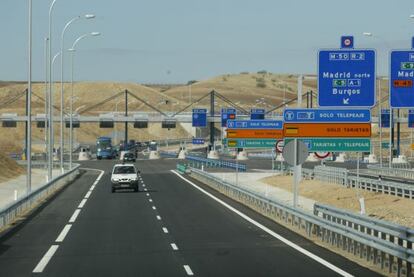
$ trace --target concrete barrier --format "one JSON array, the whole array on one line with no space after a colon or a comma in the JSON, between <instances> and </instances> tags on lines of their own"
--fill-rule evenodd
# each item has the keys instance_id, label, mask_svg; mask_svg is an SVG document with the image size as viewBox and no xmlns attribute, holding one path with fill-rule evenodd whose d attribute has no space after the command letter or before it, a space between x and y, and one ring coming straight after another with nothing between
<instances>
[{"instance_id":1,"label":"concrete barrier","mask_svg":"<svg viewBox=\"0 0 414 277\"><path fill-rule=\"evenodd\" d=\"M158 151L150 151L149 155L149 159L151 160L155 160L160 159L160 156Z\"/></svg>"},{"instance_id":2,"label":"concrete barrier","mask_svg":"<svg viewBox=\"0 0 414 277\"><path fill-rule=\"evenodd\" d=\"M215 150L211 150L208 154L207 158L210 159L217 159L215 160L219 159L219 156L217 151Z\"/></svg>"},{"instance_id":3,"label":"concrete barrier","mask_svg":"<svg viewBox=\"0 0 414 277\"><path fill-rule=\"evenodd\" d=\"M237 160L248 160L247 152L244 150L242 151L237 154Z\"/></svg>"}]
</instances>

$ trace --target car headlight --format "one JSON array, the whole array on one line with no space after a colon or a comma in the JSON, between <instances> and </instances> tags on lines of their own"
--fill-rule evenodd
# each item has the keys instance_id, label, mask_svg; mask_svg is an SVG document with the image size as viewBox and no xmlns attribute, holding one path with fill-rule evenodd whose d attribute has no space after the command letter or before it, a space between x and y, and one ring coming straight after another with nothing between
<instances>
[{"instance_id":1,"label":"car headlight","mask_svg":"<svg viewBox=\"0 0 414 277\"><path fill-rule=\"evenodd\" d=\"M118 182L120 180L117 178L113 178L112 181L114 182Z\"/></svg>"}]
</instances>

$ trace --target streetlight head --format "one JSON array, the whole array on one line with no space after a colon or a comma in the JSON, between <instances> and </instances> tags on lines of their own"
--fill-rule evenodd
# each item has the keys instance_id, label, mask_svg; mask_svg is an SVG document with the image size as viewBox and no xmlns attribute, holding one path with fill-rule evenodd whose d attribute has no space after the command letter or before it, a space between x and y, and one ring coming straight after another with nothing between
<instances>
[{"instance_id":1,"label":"streetlight head","mask_svg":"<svg viewBox=\"0 0 414 277\"><path fill-rule=\"evenodd\" d=\"M94 36L99 36L102 34L99 32L92 32L91 35Z\"/></svg>"},{"instance_id":2,"label":"streetlight head","mask_svg":"<svg viewBox=\"0 0 414 277\"><path fill-rule=\"evenodd\" d=\"M365 36L369 36L370 38L373 34L370 32L364 32L363 35Z\"/></svg>"},{"instance_id":3,"label":"streetlight head","mask_svg":"<svg viewBox=\"0 0 414 277\"><path fill-rule=\"evenodd\" d=\"M87 14L83 17L85 17L85 19L94 19L96 16L92 14Z\"/></svg>"},{"instance_id":4,"label":"streetlight head","mask_svg":"<svg viewBox=\"0 0 414 277\"><path fill-rule=\"evenodd\" d=\"M69 52L73 52L77 51L73 48L68 49Z\"/></svg>"}]
</instances>

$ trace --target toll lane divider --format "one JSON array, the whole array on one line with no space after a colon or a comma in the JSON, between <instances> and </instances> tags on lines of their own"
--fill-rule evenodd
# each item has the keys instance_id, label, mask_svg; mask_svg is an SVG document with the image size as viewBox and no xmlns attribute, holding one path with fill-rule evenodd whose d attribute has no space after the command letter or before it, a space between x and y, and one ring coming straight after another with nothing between
<instances>
[{"instance_id":1,"label":"toll lane divider","mask_svg":"<svg viewBox=\"0 0 414 277\"><path fill-rule=\"evenodd\" d=\"M246 164L232 162L225 160L217 160L199 157L193 156L186 156L186 160L188 160L189 161L191 166L201 168L201 166L219 168L225 168L237 170L243 172L247 170Z\"/></svg>"},{"instance_id":2,"label":"toll lane divider","mask_svg":"<svg viewBox=\"0 0 414 277\"><path fill-rule=\"evenodd\" d=\"M283 225L287 226L310 239L322 241L325 244L352 255L357 259L364 260L382 270L386 265L388 273L396 273L399 277L403 274L407 276L412 276L412 264L414 261L414 252L412 248L412 244L399 244L391 240L384 239L380 236L371 235L375 226L365 227L361 229L355 229L359 222L354 219L348 218L348 224L343 224L342 220L334 220L310 213L278 201L272 200L264 197L256 192L244 189L198 169L191 168L190 176L195 179L211 187L229 197L248 206L249 207Z\"/></svg>"},{"instance_id":3,"label":"toll lane divider","mask_svg":"<svg viewBox=\"0 0 414 277\"><path fill-rule=\"evenodd\" d=\"M66 185L71 182L80 174L80 169L79 171L80 164L76 164L72 170L68 171L61 175L55 178L43 186L31 192L30 194L23 197L2 209L0 211L0 230L4 228L16 220L19 216L28 211L34 208L39 205L41 201L49 197L54 194L61 189Z\"/></svg>"}]
</instances>

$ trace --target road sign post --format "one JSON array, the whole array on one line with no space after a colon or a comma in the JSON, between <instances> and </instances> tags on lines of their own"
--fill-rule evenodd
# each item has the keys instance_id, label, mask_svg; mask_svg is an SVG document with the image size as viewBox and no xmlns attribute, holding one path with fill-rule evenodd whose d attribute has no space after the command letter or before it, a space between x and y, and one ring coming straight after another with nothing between
<instances>
[{"instance_id":1,"label":"road sign post","mask_svg":"<svg viewBox=\"0 0 414 277\"><path fill-rule=\"evenodd\" d=\"M331 50L320 50L318 54L318 103L320 107L373 107L375 103L376 69L376 54L374 50L354 49L333 49Z\"/></svg>"},{"instance_id":2,"label":"road sign post","mask_svg":"<svg viewBox=\"0 0 414 277\"><path fill-rule=\"evenodd\" d=\"M308 156L308 149L306 145L302 142L295 138L294 140L285 145L283 151L283 157L288 164L294 166L294 172L293 195L293 206L296 208L298 204L299 184L301 178L300 173L300 165L303 164Z\"/></svg>"}]
</instances>

